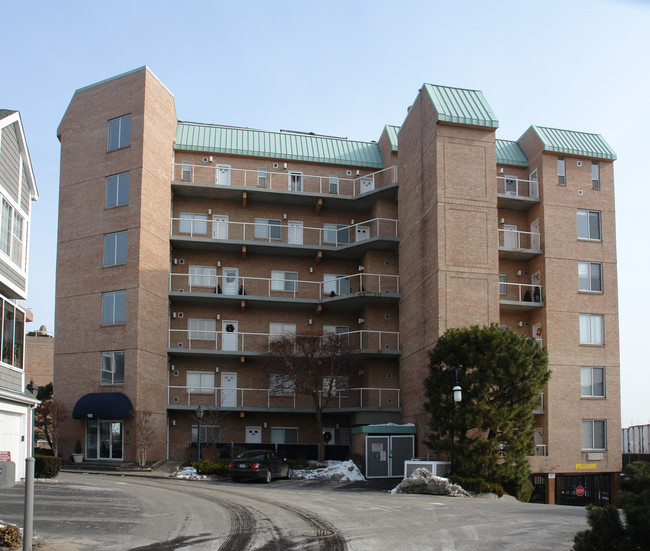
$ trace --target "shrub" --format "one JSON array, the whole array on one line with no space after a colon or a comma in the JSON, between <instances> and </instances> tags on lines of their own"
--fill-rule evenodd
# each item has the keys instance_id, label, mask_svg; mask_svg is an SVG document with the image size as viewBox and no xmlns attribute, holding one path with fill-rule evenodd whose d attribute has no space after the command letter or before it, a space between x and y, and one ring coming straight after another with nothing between
<instances>
[{"instance_id":1,"label":"shrub","mask_svg":"<svg viewBox=\"0 0 650 551\"><path fill-rule=\"evenodd\" d=\"M493 493L501 497L505 493L504 489L500 484L486 481L486 480L479 478L468 478L456 476L453 476L449 479L454 483L459 485L466 490L476 494L485 493Z\"/></svg>"},{"instance_id":2,"label":"shrub","mask_svg":"<svg viewBox=\"0 0 650 551\"><path fill-rule=\"evenodd\" d=\"M22 535L20 529L16 526L12 524L7 524L4 526L0 527L0 547L17 548L21 546L22 542Z\"/></svg>"},{"instance_id":3,"label":"shrub","mask_svg":"<svg viewBox=\"0 0 650 551\"><path fill-rule=\"evenodd\" d=\"M534 490L534 485L530 480L526 479L527 480L520 480L513 484L509 484L505 486L506 491L511 495L515 496L519 501L524 502L529 502L531 498L532 494Z\"/></svg>"},{"instance_id":4,"label":"shrub","mask_svg":"<svg viewBox=\"0 0 650 551\"><path fill-rule=\"evenodd\" d=\"M192 466L196 469L199 474L210 475L228 475L229 460L223 459L217 459L213 460L207 459L201 459L201 461L192 463Z\"/></svg>"},{"instance_id":5,"label":"shrub","mask_svg":"<svg viewBox=\"0 0 650 551\"><path fill-rule=\"evenodd\" d=\"M303 458L301 459L288 459L287 461L293 470L298 470L312 469L317 468L315 464L309 460Z\"/></svg>"},{"instance_id":6,"label":"shrub","mask_svg":"<svg viewBox=\"0 0 650 551\"><path fill-rule=\"evenodd\" d=\"M35 458L35 478L53 478L57 476L61 468L62 463L62 459L59 457L40 455L36 455Z\"/></svg>"}]
</instances>

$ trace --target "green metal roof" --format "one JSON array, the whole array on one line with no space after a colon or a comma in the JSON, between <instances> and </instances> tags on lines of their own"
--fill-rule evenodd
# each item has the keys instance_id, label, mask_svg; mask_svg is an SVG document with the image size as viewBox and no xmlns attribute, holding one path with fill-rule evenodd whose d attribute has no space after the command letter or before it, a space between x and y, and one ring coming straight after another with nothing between
<instances>
[{"instance_id":1,"label":"green metal roof","mask_svg":"<svg viewBox=\"0 0 650 551\"><path fill-rule=\"evenodd\" d=\"M494 113L480 90L472 90L434 85L425 83L423 87L428 93L438 113L439 120L450 123L493 128L498 128L498 121Z\"/></svg>"},{"instance_id":2,"label":"green metal roof","mask_svg":"<svg viewBox=\"0 0 650 551\"><path fill-rule=\"evenodd\" d=\"M391 149L394 153L398 151L398 134L400 130L400 126L388 125L384 126L391 144Z\"/></svg>"},{"instance_id":3,"label":"green metal roof","mask_svg":"<svg viewBox=\"0 0 650 551\"><path fill-rule=\"evenodd\" d=\"M617 157L615 152L604 139L601 135L597 134L542 127L533 125L532 128L543 142L544 150L558 153L611 160L616 160Z\"/></svg>"},{"instance_id":4,"label":"green metal roof","mask_svg":"<svg viewBox=\"0 0 650 551\"><path fill-rule=\"evenodd\" d=\"M184 150L302 161L383 169L383 163L378 144L374 142L364 142L316 135L282 132L272 132L243 128L182 122L178 122L174 147L178 150Z\"/></svg>"},{"instance_id":5,"label":"green metal roof","mask_svg":"<svg viewBox=\"0 0 650 551\"><path fill-rule=\"evenodd\" d=\"M509 140L495 139L497 164L503 164L522 167L528 167L528 161L526 156L523 151L519 146L517 142Z\"/></svg>"}]
</instances>

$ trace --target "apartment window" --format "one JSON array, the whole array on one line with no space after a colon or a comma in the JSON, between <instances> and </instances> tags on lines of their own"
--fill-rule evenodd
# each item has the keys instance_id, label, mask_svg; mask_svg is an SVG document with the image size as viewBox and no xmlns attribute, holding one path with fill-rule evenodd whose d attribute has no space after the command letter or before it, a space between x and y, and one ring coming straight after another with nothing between
<instances>
[{"instance_id":1,"label":"apartment window","mask_svg":"<svg viewBox=\"0 0 650 551\"><path fill-rule=\"evenodd\" d=\"M188 321L189 339L192 340L216 341L216 319L205 319L189 318Z\"/></svg>"},{"instance_id":2,"label":"apartment window","mask_svg":"<svg viewBox=\"0 0 650 551\"><path fill-rule=\"evenodd\" d=\"M289 174L289 190L292 191L299 191L299 192L303 190L303 173L296 171L291 171Z\"/></svg>"},{"instance_id":3,"label":"apartment window","mask_svg":"<svg viewBox=\"0 0 650 551\"><path fill-rule=\"evenodd\" d=\"M605 367L581 367L581 397L605 397Z\"/></svg>"},{"instance_id":4,"label":"apartment window","mask_svg":"<svg viewBox=\"0 0 650 551\"><path fill-rule=\"evenodd\" d=\"M113 233L104 235L104 267L125 264L127 260L127 231Z\"/></svg>"},{"instance_id":5,"label":"apartment window","mask_svg":"<svg viewBox=\"0 0 650 551\"><path fill-rule=\"evenodd\" d=\"M296 391L295 381L289 375L271 374L269 377L269 384L270 394L276 396L292 396Z\"/></svg>"},{"instance_id":6,"label":"apartment window","mask_svg":"<svg viewBox=\"0 0 650 551\"><path fill-rule=\"evenodd\" d=\"M348 397L349 395L349 377L337 376L339 377L323 377L323 392L325 396Z\"/></svg>"},{"instance_id":7,"label":"apartment window","mask_svg":"<svg viewBox=\"0 0 650 551\"><path fill-rule=\"evenodd\" d=\"M216 267L212 266L190 265L189 268L189 283L190 287L207 287L216 288Z\"/></svg>"},{"instance_id":8,"label":"apartment window","mask_svg":"<svg viewBox=\"0 0 650 551\"><path fill-rule=\"evenodd\" d=\"M191 164L189 160L183 160L182 163L182 180L190 181L192 178L192 169Z\"/></svg>"},{"instance_id":9,"label":"apartment window","mask_svg":"<svg viewBox=\"0 0 650 551\"><path fill-rule=\"evenodd\" d=\"M215 390L214 372L188 371L186 376L187 392L194 394L212 394Z\"/></svg>"},{"instance_id":10,"label":"apartment window","mask_svg":"<svg viewBox=\"0 0 650 551\"><path fill-rule=\"evenodd\" d=\"M220 442L220 427L216 425L206 425L202 424L201 427L200 439L201 443L216 443ZM198 433L198 425L192 425L191 443L198 443L197 437Z\"/></svg>"},{"instance_id":11,"label":"apartment window","mask_svg":"<svg viewBox=\"0 0 650 551\"><path fill-rule=\"evenodd\" d=\"M606 450L606 420L582 420L582 450Z\"/></svg>"},{"instance_id":12,"label":"apartment window","mask_svg":"<svg viewBox=\"0 0 650 551\"><path fill-rule=\"evenodd\" d=\"M323 274L323 296L329 296L346 295L350 294L350 277L344 275L330 274Z\"/></svg>"},{"instance_id":13,"label":"apartment window","mask_svg":"<svg viewBox=\"0 0 650 551\"><path fill-rule=\"evenodd\" d=\"M338 194L339 190L339 180L337 176L335 175L330 175L329 178L329 193L334 194Z\"/></svg>"},{"instance_id":14,"label":"apartment window","mask_svg":"<svg viewBox=\"0 0 650 551\"><path fill-rule=\"evenodd\" d=\"M267 187L267 169L263 167L259 167L261 168L258 168L258 179L257 183L258 187Z\"/></svg>"},{"instance_id":15,"label":"apartment window","mask_svg":"<svg viewBox=\"0 0 650 551\"><path fill-rule=\"evenodd\" d=\"M578 262L579 291L603 292L602 273L602 264L595 262Z\"/></svg>"},{"instance_id":16,"label":"apartment window","mask_svg":"<svg viewBox=\"0 0 650 551\"><path fill-rule=\"evenodd\" d=\"M558 157L557 164L558 180L558 184L561 185L566 185L565 159L564 157Z\"/></svg>"},{"instance_id":17,"label":"apartment window","mask_svg":"<svg viewBox=\"0 0 650 551\"><path fill-rule=\"evenodd\" d=\"M280 444L298 444L298 428L272 427L271 428L270 442Z\"/></svg>"},{"instance_id":18,"label":"apartment window","mask_svg":"<svg viewBox=\"0 0 650 551\"><path fill-rule=\"evenodd\" d=\"M506 281L507 278L505 274L499 274L499 292L502 296L507 294L507 290Z\"/></svg>"},{"instance_id":19,"label":"apartment window","mask_svg":"<svg viewBox=\"0 0 650 551\"><path fill-rule=\"evenodd\" d=\"M583 210L578 209L577 213L578 239L601 240L601 216L599 211Z\"/></svg>"},{"instance_id":20,"label":"apartment window","mask_svg":"<svg viewBox=\"0 0 650 551\"><path fill-rule=\"evenodd\" d=\"M17 266L22 269L23 265L23 230L24 220L22 216L11 206L7 200L2 198L2 207L0 223L0 250L10 257L12 262Z\"/></svg>"},{"instance_id":21,"label":"apartment window","mask_svg":"<svg viewBox=\"0 0 650 551\"><path fill-rule=\"evenodd\" d=\"M125 323L125 291L115 291L102 294L102 325L112 325Z\"/></svg>"},{"instance_id":22,"label":"apartment window","mask_svg":"<svg viewBox=\"0 0 650 551\"><path fill-rule=\"evenodd\" d=\"M128 204L129 186L129 172L119 174L110 176L106 179L106 188L105 207L110 208Z\"/></svg>"},{"instance_id":23,"label":"apartment window","mask_svg":"<svg viewBox=\"0 0 650 551\"><path fill-rule=\"evenodd\" d=\"M108 122L108 151L119 149L130 145L131 131L131 114L113 119Z\"/></svg>"},{"instance_id":24,"label":"apartment window","mask_svg":"<svg viewBox=\"0 0 650 551\"><path fill-rule=\"evenodd\" d=\"M594 161L593 160L591 166L592 184L592 188L598 190L596 189L600 189L599 168L599 163Z\"/></svg>"},{"instance_id":25,"label":"apartment window","mask_svg":"<svg viewBox=\"0 0 650 551\"><path fill-rule=\"evenodd\" d=\"M25 317L24 312L17 308L9 301L0 301L0 305L2 318L1 331L1 356L2 362L18 368L23 368Z\"/></svg>"},{"instance_id":26,"label":"apartment window","mask_svg":"<svg viewBox=\"0 0 650 551\"><path fill-rule=\"evenodd\" d=\"M278 271L273 270L271 273L271 290L276 291L283 291L296 292L298 288L298 272Z\"/></svg>"},{"instance_id":27,"label":"apartment window","mask_svg":"<svg viewBox=\"0 0 650 551\"><path fill-rule=\"evenodd\" d=\"M180 212L179 233L186 233L194 235L197 234L207 234L207 214Z\"/></svg>"},{"instance_id":28,"label":"apartment window","mask_svg":"<svg viewBox=\"0 0 650 551\"><path fill-rule=\"evenodd\" d=\"M604 345L604 319L603 315L597 314L580 314L580 344L600 345Z\"/></svg>"},{"instance_id":29,"label":"apartment window","mask_svg":"<svg viewBox=\"0 0 650 551\"><path fill-rule=\"evenodd\" d=\"M515 196L518 194L518 180L516 176L505 176L504 181L504 186L505 194Z\"/></svg>"},{"instance_id":30,"label":"apartment window","mask_svg":"<svg viewBox=\"0 0 650 551\"><path fill-rule=\"evenodd\" d=\"M335 224L331 224L327 223L329 224L324 224L324 243L333 243L338 245L343 244L349 243L349 227L344 225Z\"/></svg>"},{"instance_id":31,"label":"apartment window","mask_svg":"<svg viewBox=\"0 0 650 551\"><path fill-rule=\"evenodd\" d=\"M323 334L325 335L329 334L342 335L340 338L342 343L346 345L349 344L349 326L323 325Z\"/></svg>"},{"instance_id":32,"label":"apartment window","mask_svg":"<svg viewBox=\"0 0 650 551\"><path fill-rule=\"evenodd\" d=\"M282 336L292 337L296 335L296 323L269 322L269 335L271 340L274 338Z\"/></svg>"},{"instance_id":33,"label":"apartment window","mask_svg":"<svg viewBox=\"0 0 650 551\"><path fill-rule=\"evenodd\" d=\"M110 351L101 353L101 384L111 385L124 383L124 365L125 355L124 351Z\"/></svg>"},{"instance_id":34,"label":"apartment window","mask_svg":"<svg viewBox=\"0 0 650 551\"><path fill-rule=\"evenodd\" d=\"M281 239L281 221L275 219L255 218L254 237L264 239Z\"/></svg>"}]
</instances>

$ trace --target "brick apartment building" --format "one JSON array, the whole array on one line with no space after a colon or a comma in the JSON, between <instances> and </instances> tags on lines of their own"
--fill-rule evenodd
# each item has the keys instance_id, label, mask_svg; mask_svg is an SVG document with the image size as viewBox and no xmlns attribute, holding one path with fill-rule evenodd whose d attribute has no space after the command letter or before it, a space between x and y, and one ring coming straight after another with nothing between
<instances>
[{"instance_id":1,"label":"brick apartment building","mask_svg":"<svg viewBox=\"0 0 650 551\"><path fill-rule=\"evenodd\" d=\"M260 359L274 335L340 332L363 366L353 380L343 381L339 401L324 414L329 441L366 456L366 444L381 435L398 460L384 454L385 475L400 475L403 458L433 454L422 445L427 430L422 381L427 376L429 351L446 328L497 323L534 338L548 348L552 377L535 412L536 450L529 463L549 502L565 500L579 483L605 496L621 465L618 330L613 171L614 153L600 135L532 126L516 141L495 139L498 121L481 92L426 84L419 91L401 127L385 126L377 143L295 132L274 132L177 121L173 95L146 67L76 90L60 125L61 163L56 301L55 389L71 410L63 449L82 440L86 459L134 460L132 410L151 410L156 437L149 457L182 459L197 434L195 408L231 413L223 421L202 423L201 440L289 445L318 441L310 399L279 390L260 368ZM398 451L399 439L415 444Z\"/></svg>"}]
</instances>

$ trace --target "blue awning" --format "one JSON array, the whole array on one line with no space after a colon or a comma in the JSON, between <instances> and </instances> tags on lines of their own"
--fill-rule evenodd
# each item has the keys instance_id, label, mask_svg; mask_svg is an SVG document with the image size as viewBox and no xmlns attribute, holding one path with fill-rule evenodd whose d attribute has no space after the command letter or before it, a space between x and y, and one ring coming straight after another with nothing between
<instances>
[{"instance_id":1,"label":"blue awning","mask_svg":"<svg viewBox=\"0 0 650 551\"><path fill-rule=\"evenodd\" d=\"M128 397L121 393L113 392L115 393L94 393L86 394L77 401L74 407L72 417L76 419L96 418L101 419L126 419L132 416L133 407Z\"/></svg>"}]
</instances>

